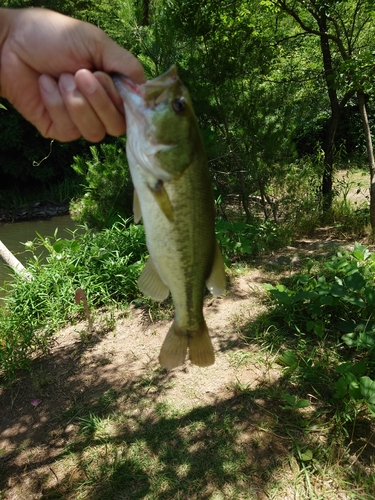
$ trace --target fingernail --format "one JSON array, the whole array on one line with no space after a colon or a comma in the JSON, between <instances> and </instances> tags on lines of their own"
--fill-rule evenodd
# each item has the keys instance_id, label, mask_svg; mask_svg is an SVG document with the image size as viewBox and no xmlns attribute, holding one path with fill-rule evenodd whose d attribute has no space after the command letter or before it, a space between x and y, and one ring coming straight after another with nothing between
<instances>
[{"instance_id":1,"label":"fingernail","mask_svg":"<svg viewBox=\"0 0 375 500\"><path fill-rule=\"evenodd\" d=\"M80 70L76 73L75 78L77 79L78 87L78 88L86 94L92 94L97 90L99 86L97 81L93 74L87 70Z\"/></svg>"},{"instance_id":2,"label":"fingernail","mask_svg":"<svg viewBox=\"0 0 375 500\"><path fill-rule=\"evenodd\" d=\"M59 84L61 87L65 92L69 92L73 91L76 87L75 81L73 75L69 74L62 74L59 79Z\"/></svg>"},{"instance_id":3,"label":"fingernail","mask_svg":"<svg viewBox=\"0 0 375 500\"><path fill-rule=\"evenodd\" d=\"M44 91L48 93L52 93L56 91L56 82L50 77L46 75L41 75L39 79L40 84Z\"/></svg>"}]
</instances>

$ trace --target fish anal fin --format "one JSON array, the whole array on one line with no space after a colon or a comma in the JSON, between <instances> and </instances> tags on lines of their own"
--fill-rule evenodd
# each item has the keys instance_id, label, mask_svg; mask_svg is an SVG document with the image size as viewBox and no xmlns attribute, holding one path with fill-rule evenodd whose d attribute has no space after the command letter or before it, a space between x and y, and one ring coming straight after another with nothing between
<instances>
[{"instance_id":1,"label":"fish anal fin","mask_svg":"<svg viewBox=\"0 0 375 500\"><path fill-rule=\"evenodd\" d=\"M139 223L142 217L142 215L140 203L138 195L136 190L134 188L133 205L134 223Z\"/></svg>"},{"instance_id":2,"label":"fish anal fin","mask_svg":"<svg viewBox=\"0 0 375 500\"><path fill-rule=\"evenodd\" d=\"M163 213L170 222L173 222L174 218L174 210L172 205L168 194L164 186L164 182L160 180L153 186L149 186L150 189L159 207Z\"/></svg>"},{"instance_id":3,"label":"fish anal fin","mask_svg":"<svg viewBox=\"0 0 375 500\"><path fill-rule=\"evenodd\" d=\"M141 292L152 299L156 301L161 302L167 298L169 294L169 289L167 285L163 282L158 273L155 267L151 257L150 257L142 271L142 272L138 279L138 285Z\"/></svg>"},{"instance_id":4,"label":"fish anal fin","mask_svg":"<svg viewBox=\"0 0 375 500\"><path fill-rule=\"evenodd\" d=\"M217 241L215 241L215 247L214 260L211 272L209 277L206 282L207 287L212 294L218 296L222 295L226 288L226 280L225 269L223 260L221 252Z\"/></svg>"},{"instance_id":5,"label":"fish anal fin","mask_svg":"<svg viewBox=\"0 0 375 500\"><path fill-rule=\"evenodd\" d=\"M198 330L194 332L189 332L188 342L189 348L189 358L192 364L196 365L200 367L206 367L214 364L215 358L214 351L211 339L209 335L207 326L205 322L203 321Z\"/></svg>"},{"instance_id":6,"label":"fish anal fin","mask_svg":"<svg viewBox=\"0 0 375 500\"><path fill-rule=\"evenodd\" d=\"M184 364L186 357L188 346L188 338L186 334L179 329L175 322L173 322L164 341L160 352L159 359L160 364L162 368L171 369L179 366Z\"/></svg>"}]
</instances>

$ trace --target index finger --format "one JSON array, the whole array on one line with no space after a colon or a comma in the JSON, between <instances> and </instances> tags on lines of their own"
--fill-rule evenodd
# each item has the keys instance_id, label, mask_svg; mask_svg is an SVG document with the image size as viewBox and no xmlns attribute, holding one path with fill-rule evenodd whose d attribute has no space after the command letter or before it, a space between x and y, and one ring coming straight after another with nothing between
<instances>
[{"instance_id":1,"label":"index finger","mask_svg":"<svg viewBox=\"0 0 375 500\"><path fill-rule=\"evenodd\" d=\"M110 77L102 72L91 73L89 70L81 69L76 73L74 78L78 89L88 102L98 118L102 123L107 134L114 136L122 135L125 131L125 124L124 111L122 101Z\"/></svg>"}]
</instances>

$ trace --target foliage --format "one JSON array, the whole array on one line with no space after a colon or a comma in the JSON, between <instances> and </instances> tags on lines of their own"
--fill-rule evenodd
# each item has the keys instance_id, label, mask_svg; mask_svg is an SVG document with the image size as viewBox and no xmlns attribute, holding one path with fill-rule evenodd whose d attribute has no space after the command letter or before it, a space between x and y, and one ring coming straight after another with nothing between
<instances>
[{"instance_id":1,"label":"foliage","mask_svg":"<svg viewBox=\"0 0 375 500\"><path fill-rule=\"evenodd\" d=\"M329 260L325 261L317 266L312 260L308 265L307 272L298 274L294 277L291 287L281 284L274 286L268 285L267 288L274 303L273 319L298 337L308 338L326 343L338 342L337 362L336 371L340 376L335 378L335 384L331 388L333 397L347 402L366 403L370 411L375 414L375 384L373 380L375 373L375 322L373 315L375 300L374 284L375 256L367 247L356 243L352 252L339 252ZM286 351L280 360L292 373L301 363L293 352ZM310 367L318 361L314 358L303 361L301 366Z\"/></svg>"},{"instance_id":2,"label":"foliage","mask_svg":"<svg viewBox=\"0 0 375 500\"><path fill-rule=\"evenodd\" d=\"M90 228L94 228L99 230L112 225L120 218L125 218L130 216L132 212L132 206L133 190L125 152L125 142L119 140L118 144L102 144L98 149L95 145L90 147L92 159L86 159L76 155L72 166L77 173L85 177L86 184L85 193L82 198L71 203L72 218L78 222L87 224Z\"/></svg>"},{"instance_id":3,"label":"foliage","mask_svg":"<svg viewBox=\"0 0 375 500\"><path fill-rule=\"evenodd\" d=\"M40 237L33 242L27 242L26 247L33 253L26 270L31 274L31 279L15 276L15 281L8 285L8 293L4 305L0 310L0 372L10 377L18 367L27 367L32 353L47 349L51 335L69 320L73 321L81 308L74 303L74 296L77 289L82 288L86 294L90 309L113 303L128 303L139 295L137 279L143 266L146 250L143 226L133 225L126 221L116 223L112 228L96 233L89 231L72 233L72 239L59 238L56 231L53 237L47 238ZM42 246L49 252L45 262L36 256L36 250Z\"/></svg>"},{"instance_id":4,"label":"foliage","mask_svg":"<svg viewBox=\"0 0 375 500\"><path fill-rule=\"evenodd\" d=\"M254 257L263 253L280 247L284 245L288 242L288 234L285 229L279 226L272 221L268 220L264 221L254 219L254 223L249 223L242 221L233 222L225 219L218 219L216 223L216 236L224 258L227 264L236 259L245 259L250 256Z\"/></svg>"}]
</instances>

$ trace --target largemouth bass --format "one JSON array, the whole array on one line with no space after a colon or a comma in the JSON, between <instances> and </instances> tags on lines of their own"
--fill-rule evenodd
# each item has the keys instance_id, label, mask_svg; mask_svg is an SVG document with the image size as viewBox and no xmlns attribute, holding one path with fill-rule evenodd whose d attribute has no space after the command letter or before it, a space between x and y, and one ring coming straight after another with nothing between
<instances>
[{"instance_id":1,"label":"largemouth bass","mask_svg":"<svg viewBox=\"0 0 375 500\"><path fill-rule=\"evenodd\" d=\"M226 281L222 256L216 240L214 228L215 218L213 192L204 148L188 91L179 79L176 67L172 66L166 73L141 85L136 84L126 76L116 74L111 76L124 102L127 126L127 141L126 148L130 171L135 189L133 205L135 222L143 219L146 235L146 241L150 256L138 282L140 290L155 301L164 301L171 291L175 309L174 321L163 343L159 357L161 366L170 369L183 364L189 348L189 357L192 363L199 366L208 366L214 363L214 351L202 310L205 284L213 294L220 295L224 292Z\"/></svg>"}]
</instances>

